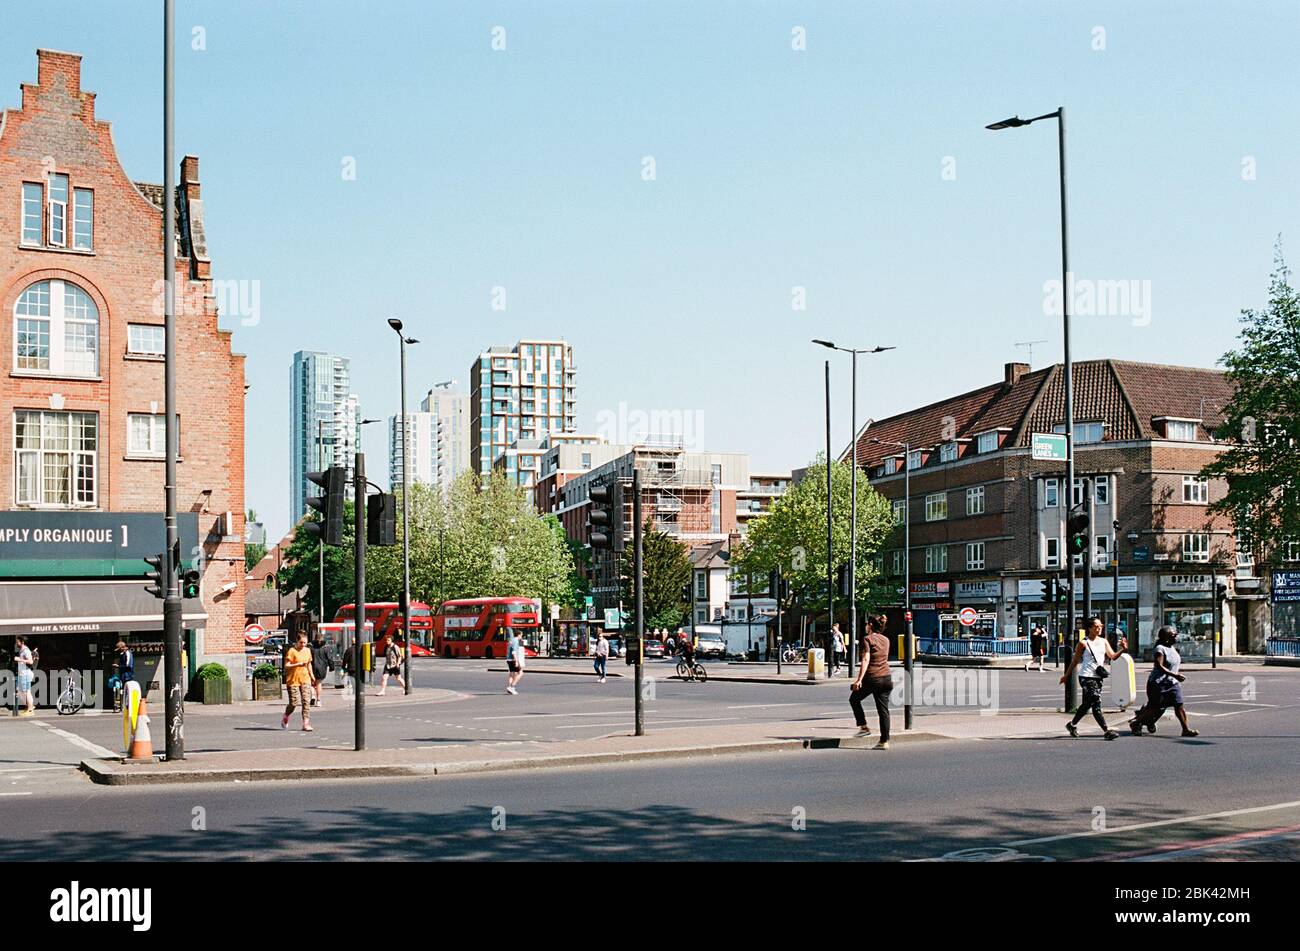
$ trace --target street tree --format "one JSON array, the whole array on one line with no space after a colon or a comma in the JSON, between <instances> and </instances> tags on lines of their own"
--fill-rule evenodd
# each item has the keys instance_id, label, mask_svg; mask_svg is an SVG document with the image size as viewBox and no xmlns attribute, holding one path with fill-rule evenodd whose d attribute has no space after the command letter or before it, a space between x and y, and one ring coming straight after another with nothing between
<instances>
[{"instance_id":1,"label":"street tree","mask_svg":"<svg viewBox=\"0 0 1300 951\"><path fill-rule=\"evenodd\" d=\"M1229 445L1200 473L1207 477L1222 477L1228 482L1227 494L1209 507L1211 512L1229 515L1253 552L1268 559L1288 560L1300 542L1300 303L1278 241L1266 309L1241 311L1239 345L1220 359L1234 390L1231 401L1223 409L1223 422L1217 435Z\"/></svg>"},{"instance_id":2,"label":"street tree","mask_svg":"<svg viewBox=\"0 0 1300 951\"><path fill-rule=\"evenodd\" d=\"M666 533L653 528L648 519L643 529L643 560L645 625L649 628L663 627L674 628L682 623L688 608L684 595L691 578L691 564L687 547ZM635 610L634 567L634 548L629 542L619 562L624 610L630 613Z\"/></svg>"}]
</instances>

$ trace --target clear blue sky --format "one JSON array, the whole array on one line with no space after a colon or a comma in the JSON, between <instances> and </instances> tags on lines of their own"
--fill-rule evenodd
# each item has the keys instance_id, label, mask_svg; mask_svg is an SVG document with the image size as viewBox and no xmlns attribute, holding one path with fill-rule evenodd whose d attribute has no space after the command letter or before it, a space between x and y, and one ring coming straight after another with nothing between
<instances>
[{"instance_id":1,"label":"clear blue sky","mask_svg":"<svg viewBox=\"0 0 1300 951\"><path fill-rule=\"evenodd\" d=\"M235 327L235 348L248 356L247 500L276 535L288 526L288 370L294 350L319 349L350 356L364 415L385 418L397 410L396 340L383 321L397 314L423 342L410 352L413 402L435 381L465 376L480 349L530 336L564 336L576 347L580 428L625 401L631 409L699 411L709 448L748 451L760 471L804 465L822 438L821 351L808 338L900 348L861 362L859 417L882 416L998 379L1004 362L1026 356L1014 343L1037 339L1035 366L1060 358L1058 321L1043 315L1043 283L1059 274L1055 125L989 134L986 122L1068 107L1072 268L1080 278L1151 281L1150 325L1122 317L1078 318L1074 354L1210 366L1232 342L1239 308L1263 305L1276 234L1300 257L1300 100L1295 96L1300 4L1285 2L683 2L410 2L178 0L177 154L200 155L210 250L218 277L261 282L261 323ZM20 81L34 81L37 46L76 51L130 176L161 182L161 3L47 0L29 15L7 17L0 44L2 102L17 106ZM834 362L836 450L849 441L847 357ZM384 428L367 426L365 445L381 478L387 464ZM791 287L807 288L807 311L791 311ZM493 286L506 287L508 310L491 309ZM654 156L658 180L642 181L642 156ZM791 50L791 30L806 28L807 50ZM505 27L506 51L493 51L491 30ZM342 179L344 156L356 158L356 181ZM206 50L191 49L192 27L203 27ZM955 159L956 180L941 176L946 156ZM1095 27L1105 28L1105 50L1094 50ZM1241 178L1248 155L1258 177Z\"/></svg>"}]
</instances>

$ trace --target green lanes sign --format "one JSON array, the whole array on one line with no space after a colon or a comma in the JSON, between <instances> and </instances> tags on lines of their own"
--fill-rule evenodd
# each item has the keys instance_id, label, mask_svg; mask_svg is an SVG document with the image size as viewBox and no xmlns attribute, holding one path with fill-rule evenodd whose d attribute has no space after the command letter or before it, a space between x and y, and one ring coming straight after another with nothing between
<instances>
[{"instance_id":1,"label":"green lanes sign","mask_svg":"<svg viewBox=\"0 0 1300 951\"><path fill-rule=\"evenodd\" d=\"M1065 434L1045 433L1032 433L1031 456L1033 460L1056 461L1067 461L1067 443Z\"/></svg>"}]
</instances>

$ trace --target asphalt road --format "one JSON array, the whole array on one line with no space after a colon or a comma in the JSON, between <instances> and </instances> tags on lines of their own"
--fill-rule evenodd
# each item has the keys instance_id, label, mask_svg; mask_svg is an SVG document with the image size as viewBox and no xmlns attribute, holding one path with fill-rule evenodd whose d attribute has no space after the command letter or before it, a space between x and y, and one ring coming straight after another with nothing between
<instances>
[{"instance_id":1,"label":"asphalt road","mask_svg":"<svg viewBox=\"0 0 1300 951\"><path fill-rule=\"evenodd\" d=\"M1256 699L1242 702L1240 677L1205 671L1188 691L1202 737L1180 740L1168 716L1159 735L1106 742L1085 725L1083 737L906 743L890 751L826 750L418 779L111 788L95 786L61 763L87 755L72 740L29 722L6 724L0 739L14 740L16 727L39 737L42 761L18 762L9 741L0 779L0 857L7 859L260 859L283 858L403 859L802 859L1053 860L1118 857L1137 859L1300 859L1300 789L1295 781L1300 678L1294 671L1260 671ZM424 705L468 728L499 729L506 701L520 703L529 723L576 699L596 701L545 727L551 736L589 711L606 731L626 722L604 712L597 685L572 676L526 677L520 698L487 693L495 674L467 669L446 673L443 683L483 681L471 699ZM720 713L756 701L809 704L810 717L834 713L837 699L796 687L730 684L680 685L660 694L659 729L687 713L764 716L763 712ZM1012 672L1019 690L1038 691L1049 676ZM429 731L416 720L392 728L417 740ZM626 693L631 685L612 681L603 686ZM285 743L303 737L273 731Z\"/></svg>"}]
</instances>

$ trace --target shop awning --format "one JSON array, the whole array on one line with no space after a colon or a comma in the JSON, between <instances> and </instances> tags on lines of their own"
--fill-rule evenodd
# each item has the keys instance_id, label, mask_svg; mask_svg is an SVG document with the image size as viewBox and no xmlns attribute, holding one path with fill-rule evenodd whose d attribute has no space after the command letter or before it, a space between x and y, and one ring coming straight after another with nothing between
<instances>
[{"instance_id":1,"label":"shop awning","mask_svg":"<svg viewBox=\"0 0 1300 951\"><path fill-rule=\"evenodd\" d=\"M148 593L141 579L130 581L83 581L79 582L31 581L0 583L0 635L113 632L163 630L162 602ZM186 599L183 603L182 618L187 628L207 619L200 599Z\"/></svg>"}]
</instances>

